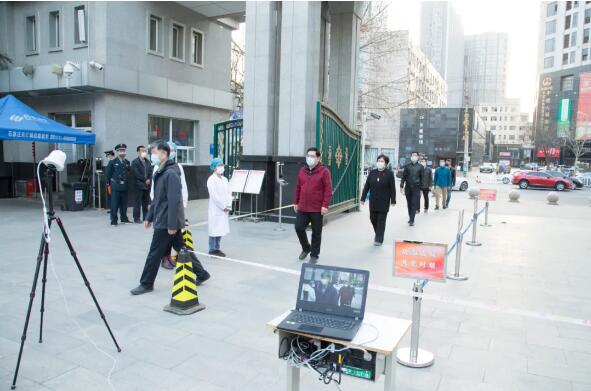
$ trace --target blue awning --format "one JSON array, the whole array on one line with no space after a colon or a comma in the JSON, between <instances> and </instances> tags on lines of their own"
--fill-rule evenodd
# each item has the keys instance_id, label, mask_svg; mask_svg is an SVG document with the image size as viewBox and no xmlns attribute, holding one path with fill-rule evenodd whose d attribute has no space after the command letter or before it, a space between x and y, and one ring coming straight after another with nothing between
<instances>
[{"instance_id":1,"label":"blue awning","mask_svg":"<svg viewBox=\"0 0 591 391\"><path fill-rule=\"evenodd\" d=\"M22 141L75 144L95 144L95 135L66 126L50 119L38 113L11 95L8 95L0 100L0 139Z\"/></svg>"}]
</instances>

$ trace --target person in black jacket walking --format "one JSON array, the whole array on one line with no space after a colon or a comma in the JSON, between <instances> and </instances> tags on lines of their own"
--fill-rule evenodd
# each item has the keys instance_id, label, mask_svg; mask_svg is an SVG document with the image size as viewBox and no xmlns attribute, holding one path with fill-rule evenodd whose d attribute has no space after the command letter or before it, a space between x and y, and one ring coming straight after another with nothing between
<instances>
[{"instance_id":1,"label":"person in black jacket walking","mask_svg":"<svg viewBox=\"0 0 591 391\"><path fill-rule=\"evenodd\" d=\"M141 216L145 221L148 210L149 199L153 169L151 164L147 157L147 153L144 146L141 145L137 147L138 157L132 161L131 169L134 179L135 190L136 190L134 207L133 212L133 218L135 223L142 223Z\"/></svg>"},{"instance_id":2,"label":"person in black jacket walking","mask_svg":"<svg viewBox=\"0 0 591 391\"><path fill-rule=\"evenodd\" d=\"M389 158L383 154L377 157L376 168L369 172L361 197L361 204L364 205L369 191L370 195L369 205L370 213L370 220L374 229L375 234L374 245L379 246L383 244L384 236L385 226L390 205L396 205L396 193L395 180L393 172L386 168L389 162Z\"/></svg>"},{"instance_id":3,"label":"person in black jacket walking","mask_svg":"<svg viewBox=\"0 0 591 391\"><path fill-rule=\"evenodd\" d=\"M181 186L180 171L173 160L169 160L170 148L165 142L157 145L157 152L153 155L159 167L154 176L154 198L147 215L144 224L146 229L153 225L154 231L149 251L140 281L140 285L130 291L135 296L153 291L153 285L159 269L160 261L167 252L170 245L178 252L184 246L181 230L185 225L184 211ZM209 274L202 267L196 257L192 253L193 267L199 284L209 278Z\"/></svg>"},{"instance_id":4,"label":"person in black jacket walking","mask_svg":"<svg viewBox=\"0 0 591 391\"><path fill-rule=\"evenodd\" d=\"M128 197L128 177L130 169L130 162L125 158L126 154L126 144L117 144L114 149L117 155L117 157L109 162L105 171L106 180L108 185L111 190L111 206L110 210L111 226L118 226L117 215L119 211L119 216L122 223L131 223L127 217Z\"/></svg>"},{"instance_id":5,"label":"person in black jacket walking","mask_svg":"<svg viewBox=\"0 0 591 391\"><path fill-rule=\"evenodd\" d=\"M413 226L416 212L420 205L420 190L423 180L423 174L424 168L418 162L419 156L418 152L412 152L411 157L411 162L405 165L402 176L400 185L401 193L405 194L407 201L407 205L409 217L408 225Z\"/></svg>"},{"instance_id":6,"label":"person in black jacket walking","mask_svg":"<svg viewBox=\"0 0 591 391\"><path fill-rule=\"evenodd\" d=\"M425 159L424 158L420 160L420 165L424 168L421 187L421 191L423 196L424 202L424 213L428 213L429 205L429 192L431 191L433 184L433 176L431 167L428 167ZM420 201L419 203L417 213L420 213Z\"/></svg>"}]
</instances>

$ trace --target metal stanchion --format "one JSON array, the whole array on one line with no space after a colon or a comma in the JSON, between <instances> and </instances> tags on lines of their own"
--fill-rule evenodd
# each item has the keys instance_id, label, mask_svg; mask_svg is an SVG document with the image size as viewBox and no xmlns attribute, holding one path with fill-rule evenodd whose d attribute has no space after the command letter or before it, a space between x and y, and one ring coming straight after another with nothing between
<instances>
[{"instance_id":1,"label":"metal stanchion","mask_svg":"<svg viewBox=\"0 0 591 391\"><path fill-rule=\"evenodd\" d=\"M477 196L475 197L474 198L474 211L472 221L472 238L470 241L466 242L467 245L474 246L481 246L482 244L476 240L477 227L478 213L478 196Z\"/></svg>"},{"instance_id":2,"label":"metal stanchion","mask_svg":"<svg viewBox=\"0 0 591 391\"><path fill-rule=\"evenodd\" d=\"M464 281L468 279L468 276L460 274L461 258L462 247L463 241L463 235L462 230L463 226L464 210L461 210L459 214L458 232L456 238L455 261L454 274L448 274L447 277L449 279L461 281Z\"/></svg>"},{"instance_id":3,"label":"metal stanchion","mask_svg":"<svg viewBox=\"0 0 591 391\"><path fill-rule=\"evenodd\" d=\"M435 356L430 352L419 348L420 317L422 297L413 295L413 308L412 317L411 340L410 347L399 349L397 353L397 362L408 367L419 368L427 367L433 364ZM423 284L419 279L414 283L413 292L419 294L423 294Z\"/></svg>"},{"instance_id":4,"label":"metal stanchion","mask_svg":"<svg viewBox=\"0 0 591 391\"><path fill-rule=\"evenodd\" d=\"M283 187L289 183L283 179L283 168L284 162L276 162L276 180L279 185L279 201L278 220L279 226L274 230L279 231L285 231L285 228L282 227L282 211L283 207L282 200Z\"/></svg>"},{"instance_id":5,"label":"metal stanchion","mask_svg":"<svg viewBox=\"0 0 591 391\"><path fill-rule=\"evenodd\" d=\"M489 204L489 201L486 201L485 204L485 220L483 224L481 224L481 226L486 227L491 227L492 225L488 223Z\"/></svg>"}]
</instances>

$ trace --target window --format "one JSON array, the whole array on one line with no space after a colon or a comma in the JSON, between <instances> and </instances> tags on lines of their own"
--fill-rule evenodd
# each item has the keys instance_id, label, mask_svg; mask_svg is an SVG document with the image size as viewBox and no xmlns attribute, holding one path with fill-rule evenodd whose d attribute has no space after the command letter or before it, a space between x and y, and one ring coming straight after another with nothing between
<instances>
[{"instance_id":1,"label":"window","mask_svg":"<svg viewBox=\"0 0 591 391\"><path fill-rule=\"evenodd\" d=\"M514 126L509 126L509 130L514 130L517 128Z\"/></svg>"},{"instance_id":2,"label":"window","mask_svg":"<svg viewBox=\"0 0 591 391\"><path fill-rule=\"evenodd\" d=\"M509 140L515 140L515 135L509 135Z\"/></svg>"},{"instance_id":3,"label":"window","mask_svg":"<svg viewBox=\"0 0 591 391\"><path fill-rule=\"evenodd\" d=\"M487 107L483 107L482 111L484 112L488 112L488 108Z\"/></svg>"},{"instance_id":4,"label":"window","mask_svg":"<svg viewBox=\"0 0 591 391\"><path fill-rule=\"evenodd\" d=\"M85 5L81 5L74 8L74 41L76 46L86 46L88 42L87 31L88 33L87 24L88 20Z\"/></svg>"},{"instance_id":5,"label":"window","mask_svg":"<svg viewBox=\"0 0 591 391\"><path fill-rule=\"evenodd\" d=\"M591 29L588 28L584 29L583 42L583 44L589 43L589 36L590 30Z\"/></svg>"},{"instance_id":6,"label":"window","mask_svg":"<svg viewBox=\"0 0 591 391\"><path fill-rule=\"evenodd\" d=\"M64 125L91 132L92 128L91 113L89 110L84 112L66 113L50 113L48 117ZM67 144L58 144L58 148L66 154L66 161L75 162L87 158L85 150L86 149L83 145Z\"/></svg>"},{"instance_id":7,"label":"window","mask_svg":"<svg viewBox=\"0 0 591 391\"><path fill-rule=\"evenodd\" d=\"M570 54L570 59L569 63L571 64L575 63L576 56L576 52L575 51L571 51Z\"/></svg>"},{"instance_id":8,"label":"window","mask_svg":"<svg viewBox=\"0 0 591 391\"><path fill-rule=\"evenodd\" d=\"M589 48L584 48L582 51L582 61L587 61L588 59L589 52Z\"/></svg>"},{"instance_id":9,"label":"window","mask_svg":"<svg viewBox=\"0 0 591 391\"><path fill-rule=\"evenodd\" d=\"M496 126L494 125L490 127L490 130L496 130Z\"/></svg>"},{"instance_id":10,"label":"window","mask_svg":"<svg viewBox=\"0 0 591 391\"><path fill-rule=\"evenodd\" d=\"M61 28L60 11L56 11L49 12L49 45L50 49L61 49Z\"/></svg>"},{"instance_id":11,"label":"window","mask_svg":"<svg viewBox=\"0 0 591 391\"><path fill-rule=\"evenodd\" d=\"M560 83L561 87L561 91L568 91L573 90L574 86L574 75L567 75L562 77L561 78Z\"/></svg>"},{"instance_id":12,"label":"window","mask_svg":"<svg viewBox=\"0 0 591 391\"><path fill-rule=\"evenodd\" d=\"M552 2L547 5L547 9L546 16L549 17L556 15L557 11L557 2Z\"/></svg>"},{"instance_id":13,"label":"window","mask_svg":"<svg viewBox=\"0 0 591 391\"><path fill-rule=\"evenodd\" d=\"M28 54L36 54L38 51L38 30L37 19L36 15L31 15L26 17L26 35L25 39L26 43L26 47Z\"/></svg>"},{"instance_id":14,"label":"window","mask_svg":"<svg viewBox=\"0 0 591 391\"><path fill-rule=\"evenodd\" d=\"M572 9L573 2L571 1L567 1L566 4L566 9L567 11Z\"/></svg>"},{"instance_id":15,"label":"window","mask_svg":"<svg viewBox=\"0 0 591 391\"><path fill-rule=\"evenodd\" d=\"M586 9L584 15L584 24L587 24L591 22L591 9Z\"/></svg>"},{"instance_id":16,"label":"window","mask_svg":"<svg viewBox=\"0 0 591 391\"><path fill-rule=\"evenodd\" d=\"M496 116L492 116L490 117L491 121L497 121L497 117Z\"/></svg>"},{"instance_id":17,"label":"window","mask_svg":"<svg viewBox=\"0 0 591 391\"><path fill-rule=\"evenodd\" d=\"M171 40L170 58L180 61L184 61L184 26L176 22L172 22L171 27Z\"/></svg>"},{"instance_id":18,"label":"window","mask_svg":"<svg viewBox=\"0 0 591 391\"><path fill-rule=\"evenodd\" d=\"M578 22L578 13L576 12L572 14L572 22L571 24L572 28L577 28Z\"/></svg>"},{"instance_id":19,"label":"window","mask_svg":"<svg viewBox=\"0 0 591 391\"><path fill-rule=\"evenodd\" d=\"M204 63L204 33L196 29L192 29L191 58L191 64L203 67Z\"/></svg>"},{"instance_id":20,"label":"window","mask_svg":"<svg viewBox=\"0 0 591 391\"><path fill-rule=\"evenodd\" d=\"M545 40L544 52L546 53L553 52L554 50L554 42L555 42L554 38L550 38Z\"/></svg>"},{"instance_id":21,"label":"window","mask_svg":"<svg viewBox=\"0 0 591 391\"><path fill-rule=\"evenodd\" d=\"M563 53L562 58L562 65L567 65L568 63L568 53Z\"/></svg>"},{"instance_id":22,"label":"window","mask_svg":"<svg viewBox=\"0 0 591 391\"><path fill-rule=\"evenodd\" d=\"M546 24L545 29L546 35L554 34L556 31L556 20L550 20L552 21L547 21Z\"/></svg>"},{"instance_id":23,"label":"window","mask_svg":"<svg viewBox=\"0 0 591 391\"><path fill-rule=\"evenodd\" d=\"M149 14L148 21L148 52L150 53L162 55L162 18L153 14Z\"/></svg>"},{"instance_id":24,"label":"window","mask_svg":"<svg viewBox=\"0 0 591 391\"><path fill-rule=\"evenodd\" d=\"M570 34L565 34L563 37L563 48L569 48L570 46Z\"/></svg>"},{"instance_id":25,"label":"window","mask_svg":"<svg viewBox=\"0 0 591 391\"><path fill-rule=\"evenodd\" d=\"M564 28L565 30L570 29L571 25L571 15L566 15L565 17L565 21Z\"/></svg>"},{"instance_id":26,"label":"window","mask_svg":"<svg viewBox=\"0 0 591 391\"><path fill-rule=\"evenodd\" d=\"M577 33L576 31L571 34L570 44L571 42L571 47L572 47L576 46L577 38Z\"/></svg>"},{"instance_id":27,"label":"window","mask_svg":"<svg viewBox=\"0 0 591 391\"><path fill-rule=\"evenodd\" d=\"M177 162L185 164L194 164L196 161L196 140L195 138L197 122L192 120L188 120L156 116L149 116L149 121L148 138L150 143L160 140L167 141L174 141L177 145Z\"/></svg>"}]
</instances>

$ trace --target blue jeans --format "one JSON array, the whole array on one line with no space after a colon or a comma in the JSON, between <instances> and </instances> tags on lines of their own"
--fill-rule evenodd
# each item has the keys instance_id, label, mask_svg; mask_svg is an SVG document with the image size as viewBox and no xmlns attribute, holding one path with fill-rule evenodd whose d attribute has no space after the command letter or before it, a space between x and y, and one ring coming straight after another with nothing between
<instances>
[{"instance_id":1,"label":"blue jeans","mask_svg":"<svg viewBox=\"0 0 591 391\"><path fill-rule=\"evenodd\" d=\"M221 236L217 237L214 237L210 236L209 239L209 251L212 252L210 251L220 250L220 248Z\"/></svg>"}]
</instances>

